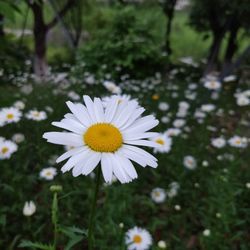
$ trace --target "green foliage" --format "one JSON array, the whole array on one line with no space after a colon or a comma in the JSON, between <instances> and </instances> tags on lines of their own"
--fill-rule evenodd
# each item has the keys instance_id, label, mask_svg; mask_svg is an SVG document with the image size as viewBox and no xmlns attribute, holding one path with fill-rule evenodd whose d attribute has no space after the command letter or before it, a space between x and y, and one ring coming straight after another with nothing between
<instances>
[{"instance_id":1,"label":"green foliage","mask_svg":"<svg viewBox=\"0 0 250 250\"><path fill-rule=\"evenodd\" d=\"M105 73L110 72L115 73L114 69L118 67L121 69L121 73L127 72L133 75L141 76L146 72L151 73L161 69L163 65L164 59L162 55L160 46L152 32L150 24L146 22L142 22L137 16L136 8L131 7L118 8L116 15L115 14L110 27L102 30L87 44L79 51L77 60L79 65L83 61L87 64L86 66L90 71L95 72L100 71L100 64L105 65Z\"/></svg>"},{"instance_id":2,"label":"green foliage","mask_svg":"<svg viewBox=\"0 0 250 250\"><path fill-rule=\"evenodd\" d=\"M0 70L0 78L3 82L4 81L8 79L10 80L14 80L13 76L16 76L21 75L25 72L29 71L29 69L31 65L26 65L26 61L30 58L30 53L26 46L20 45L17 41L17 40L10 36L3 36L5 37L0 37L0 59L1 63Z\"/></svg>"}]
</instances>

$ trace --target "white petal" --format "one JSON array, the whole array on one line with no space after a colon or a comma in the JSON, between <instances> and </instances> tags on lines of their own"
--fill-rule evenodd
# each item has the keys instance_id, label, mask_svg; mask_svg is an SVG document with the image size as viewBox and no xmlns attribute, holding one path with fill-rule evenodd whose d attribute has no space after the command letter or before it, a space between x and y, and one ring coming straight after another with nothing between
<instances>
[{"instance_id":1,"label":"white petal","mask_svg":"<svg viewBox=\"0 0 250 250\"><path fill-rule=\"evenodd\" d=\"M131 181L131 179L126 173L120 165L120 163L117 159L114 154L109 155L111 156L110 158L112 163L114 174L118 179L121 183L126 183L130 181Z\"/></svg>"},{"instance_id":2,"label":"white petal","mask_svg":"<svg viewBox=\"0 0 250 250\"><path fill-rule=\"evenodd\" d=\"M129 145L123 145L123 148L127 149L136 153L142 156L146 162L148 166L150 166L154 168L156 168L158 164L157 163L157 159L152 155L146 151L138 147L133 146Z\"/></svg>"},{"instance_id":3,"label":"white petal","mask_svg":"<svg viewBox=\"0 0 250 250\"><path fill-rule=\"evenodd\" d=\"M70 131L78 134L82 134L85 129L85 127L81 126L79 126L79 123L71 119L64 119L60 122L52 122L52 126L53 124L54 126L69 130Z\"/></svg>"},{"instance_id":4,"label":"white petal","mask_svg":"<svg viewBox=\"0 0 250 250\"><path fill-rule=\"evenodd\" d=\"M140 155L134 152L123 147L116 153L119 154L124 155L126 157L135 162L143 167L146 167L147 165L147 163L145 159Z\"/></svg>"},{"instance_id":5,"label":"white petal","mask_svg":"<svg viewBox=\"0 0 250 250\"><path fill-rule=\"evenodd\" d=\"M116 98L112 99L109 103L108 101L107 107L105 111L105 122L109 122L107 123L111 122L116 112L118 104L118 102Z\"/></svg>"},{"instance_id":6,"label":"white petal","mask_svg":"<svg viewBox=\"0 0 250 250\"><path fill-rule=\"evenodd\" d=\"M157 147L158 147L157 143L152 141L144 140L132 140L128 141L124 141L125 144L128 144L141 146L154 147L152 148Z\"/></svg>"},{"instance_id":7,"label":"white petal","mask_svg":"<svg viewBox=\"0 0 250 250\"><path fill-rule=\"evenodd\" d=\"M137 102L133 101L129 101L131 102L128 102L127 106L123 107L123 109L120 113L120 114L116 116L112 122L113 123L119 128L120 127L126 123L130 117L134 112L135 111L137 106L138 106Z\"/></svg>"},{"instance_id":8,"label":"white petal","mask_svg":"<svg viewBox=\"0 0 250 250\"><path fill-rule=\"evenodd\" d=\"M137 178L138 176L136 171L133 165L130 160L124 157L119 154L116 153L116 157L117 157L124 171L133 179Z\"/></svg>"},{"instance_id":9,"label":"white petal","mask_svg":"<svg viewBox=\"0 0 250 250\"><path fill-rule=\"evenodd\" d=\"M134 140L143 139L155 137L159 134L155 132L138 133L129 133L123 132L122 135L124 140L127 141Z\"/></svg>"},{"instance_id":10,"label":"white petal","mask_svg":"<svg viewBox=\"0 0 250 250\"><path fill-rule=\"evenodd\" d=\"M111 183L112 181L113 172L112 163L109 158L111 153L102 153L101 164L102 171L103 175L105 181Z\"/></svg>"},{"instance_id":11,"label":"white petal","mask_svg":"<svg viewBox=\"0 0 250 250\"><path fill-rule=\"evenodd\" d=\"M95 116L97 120L97 122L102 123L100 122L104 122L104 110L103 105L100 99L101 98L94 98L94 104Z\"/></svg>"},{"instance_id":12,"label":"white petal","mask_svg":"<svg viewBox=\"0 0 250 250\"><path fill-rule=\"evenodd\" d=\"M65 145L74 146L76 147L84 145L83 143L82 136L73 133L59 132L48 132L43 134L43 138L47 139L48 142L61 145Z\"/></svg>"},{"instance_id":13,"label":"white petal","mask_svg":"<svg viewBox=\"0 0 250 250\"><path fill-rule=\"evenodd\" d=\"M81 104L75 104L70 101L69 101L65 103L67 104L67 105L71 111L81 124L82 124L86 127L88 127L90 125L91 121L87 111L85 107Z\"/></svg>"},{"instance_id":14,"label":"white petal","mask_svg":"<svg viewBox=\"0 0 250 250\"><path fill-rule=\"evenodd\" d=\"M91 152L90 149L87 148L86 150L73 156L66 162L61 169L62 172L64 172L68 171L74 167L75 165L81 161L85 161L88 157L88 156L90 153Z\"/></svg>"},{"instance_id":15,"label":"white petal","mask_svg":"<svg viewBox=\"0 0 250 250\"><path fill-rule=\"evenodd\" d=\"M72 156L86 150L87 147L77 147L79 148L74 148L66 152L56 159L56 163L59 163Z\"/></svg>"},{"instance_id":16,"label":"white petal","mask_svg":"<svg viewBox=\"0 0 250 250\"><path fill-rule=\"evenodd\" d=\"M98 122L97 121L97 119L95 115L94 103L93 102L89 96L84 95L83 97L85 104L87 108L88 113L94 123Z\"/></svg>"},{"instance_id":17,"label":"white petal","mask_svg":"<svg viewBox=\"0 0 250 250\"><path fill-rule=\"evenodd\" d=\"M82 173L83 175L87 175L93 171L100 161L101 160L101 156L102 154L98 152L93 152L92 150L91 154L85 164L83 164Z\"/></svg>"},{"instance_id":18,"label":"white petal","mask_svg":"<svg viewBox=\"0 0 250 250\"><path fill-rule=\"evenodd\" d=\"M159 121L155 119L154 118L154 117L150 115L151 116L146 116L142 118L141 118L135 122L135 123L125 130L124 131L124 132L131 133L139 133L147 131L158 125Z\"/></svg>"},{"instance_id":19,"label":"white petal","mask_svg":"<svg viewBox=\"0 0 250 250\"><path fill-rule=\"evenodd\" d=\"M137 109L131 117L130 115L130 117L126 123L119 128L122 130L124 130L132 125L140 116L145 110L145 109L141 107Z\"/></svg>"}]
</instances>

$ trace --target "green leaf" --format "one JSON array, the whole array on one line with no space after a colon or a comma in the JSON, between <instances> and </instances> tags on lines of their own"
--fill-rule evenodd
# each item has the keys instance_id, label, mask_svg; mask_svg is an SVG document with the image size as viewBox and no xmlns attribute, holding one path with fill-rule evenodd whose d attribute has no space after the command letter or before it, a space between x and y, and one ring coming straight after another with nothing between
<instances>
[{"instance_id":1,"label":"green leaf","mask_svg":"<svg viewBox=\"0 0 250 250\"><path fill-rule=\"evenodd\" d=\"M0 2L0 14L4 15L5 18L10 21L13 22L15 21L15 11L11 4L10 4L7 2Z\"/></svg>"},{"instance_id":2,"label":"green leaf","mask_svg":"<svg viewBox=\"0 0 250 250\"><path fill-rule=\"evenodd\" d=\"M23 248L27 247L28 248L36 249L49 250L53 250L53 246L52 245L48 245L37 242L34 242L34 243L30 241L24 240L19 244L19 246L17 247Z\"/></svg>"},{"instance_id":3,"label":"green leaf","mask_svg":"<svg viewBox=\"0 0 250 250\"><path fill-rule=\"evenodd\" d=\"M82 240L83 240L84 237L79 235L76 235L74 238L70 239L65 248L64 249L64 250L68 250L72 249L73 245L74 246Z\"/></svg>"}]
</instances>

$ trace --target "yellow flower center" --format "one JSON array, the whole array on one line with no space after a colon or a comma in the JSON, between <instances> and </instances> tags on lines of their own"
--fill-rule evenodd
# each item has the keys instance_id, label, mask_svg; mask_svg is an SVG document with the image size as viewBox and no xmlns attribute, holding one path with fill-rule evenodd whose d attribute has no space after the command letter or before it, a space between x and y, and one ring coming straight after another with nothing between
<instances>
[{"instance_id":1,"label":"yellow flower center","mask_svg":"<svg viewBox=\"0 0 250 250\"><path fill-rule=\"evenodd\" d=\"M7 119L13 119L14 117L14 115L12 114L7 114Z\"/></svg>"},{"instance_id":2,"label":"yellow flower center","mask_svg":"<svg viewBox=\"0 0 250 250\"><path fill-rule=\"evenodd\" d=\"M48 176L52 176L52 173L50 172L46 172L45 175Z\"/></svg>"},{"instance_id":3,"label":"yellow flower center","mask_svg":"<svg viewBox=\"0 0 250 250\"><path fill-rule=\"evenodd\" d=\"M99 123L93 125L87 129L87 130L83 136L83 140L93 151L102 152L114 152L118 150L122 145L123 141L122 135L118 129L114 126L112 124L106 123Z\"/></svg>"},{"instance_id":4,"label":"yellow flower center","mask_svg":"<svg viewBox=\"0 0 250 250\"><path fill-rule=\"evenodd\" d=\"M241 139L240 141L239 139L234 142L237 144L241 144Z\"/></svg>"},{"instance_id":5,"label":"yellow flower center","mask_svg":"<svg viewBox=\"0 0 250 250\"><path fill-rule=\"evenodd\" d=\"M156 142L157 143L161 145L164 145L164 141L161 139L157 139Z\"/></svg>"},{"instance_id":6,"label":"yellow flower center","mask_svg":"<svg viewBox=\"0 0 250 250\"><path fill-rule=\"evenodd\" d=\"M159 191L155 191L155 193L154 193L156 197L159 197L160 196L160 192Z\"/></svg>"},{"instance_id":7,"label":"yellow flower center","mask_svg":"<svg viewBox=\"0 0 250 250\"><path fill-rule=\"evenodd\" d=\"M159 99L159 95L158 94L154 94L152 97L153 100L158 100Z\"/></svg>"},{"instance_id":8,"label":"yellow flower center","mask_svg":"<svg viewBox=\"0 0 250 250\"><path fill-rule=\"evenodd\" d=\"M142 242L142 237L139 235L135 235L133 238L134 243L138 243L137 244Z\"/></svg>"},{"instance_id":9,"label":"yellow flower center","mask_svg":"<svg viewBox=\"0 0 250 250\"><path fill-rule=\"evenodd\" d=\"M7 147L3 147L1 151L3 155L4 154L7 153L9 150Z\"/></svg>"}]
</instances>

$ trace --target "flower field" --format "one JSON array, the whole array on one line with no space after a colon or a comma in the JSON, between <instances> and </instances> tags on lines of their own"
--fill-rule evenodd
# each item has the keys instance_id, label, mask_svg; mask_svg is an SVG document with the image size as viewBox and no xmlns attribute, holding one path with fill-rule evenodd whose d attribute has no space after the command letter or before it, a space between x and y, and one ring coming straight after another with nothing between
<instances>
[{"instance_id":1,"label":"flower field","mask_svg":"<svg viewBox=\"0 0 250 250\"><path fill-rule=\"evenodd\" d=\"M57 242L57 249L87 249L87 233L92 200L97 180L97 173L101 165L89 170L86 176L69 171L64 173L60 169L64 163L56 163L56 158L74 147L49 144L43 137L44 133L50 131L62 132L65 128L53 128L52 122L61 120L70 111L65 103L69 100L73 103L83 103L83 95L101 98L106 110L111 100L128 105L131 101L140 107L145 107L144 115L153 115L160 122L152 131L160 133L149 135L153 148L144 148L158 160L158 166L141 168L143 160L150 165L145 158L131 159L136 170L133 178L125 179L115 170L113 177L103 172L97 197L95 222L93 226L95 249L248 249L249 205L250 180L249 165L249 107L245 102L250 99L249 91L240 86L238 76L220 83L212 79L199 79L196 69L182 64L166 76L159 73L139 81L124 77L119 86L107 80L95 80L89 83L89 76L79 82L67 78L55 85L53 78L47 85L32 84L32 80L25 79L26 84L19 84L1 87L1 129L0 157L1 161L1 209L0 224L2 232L0 242L1 249L17 249L17 245L24 248L28 245L34 249L50 249L39 247L53 245L54 223L51 219L51 211L54 193L58 195L57 221L58 225ZM54 185L59 185L59 191L53 191ZM85 161L97 159L89 157Z\"/></svg>"}]
</instances>

